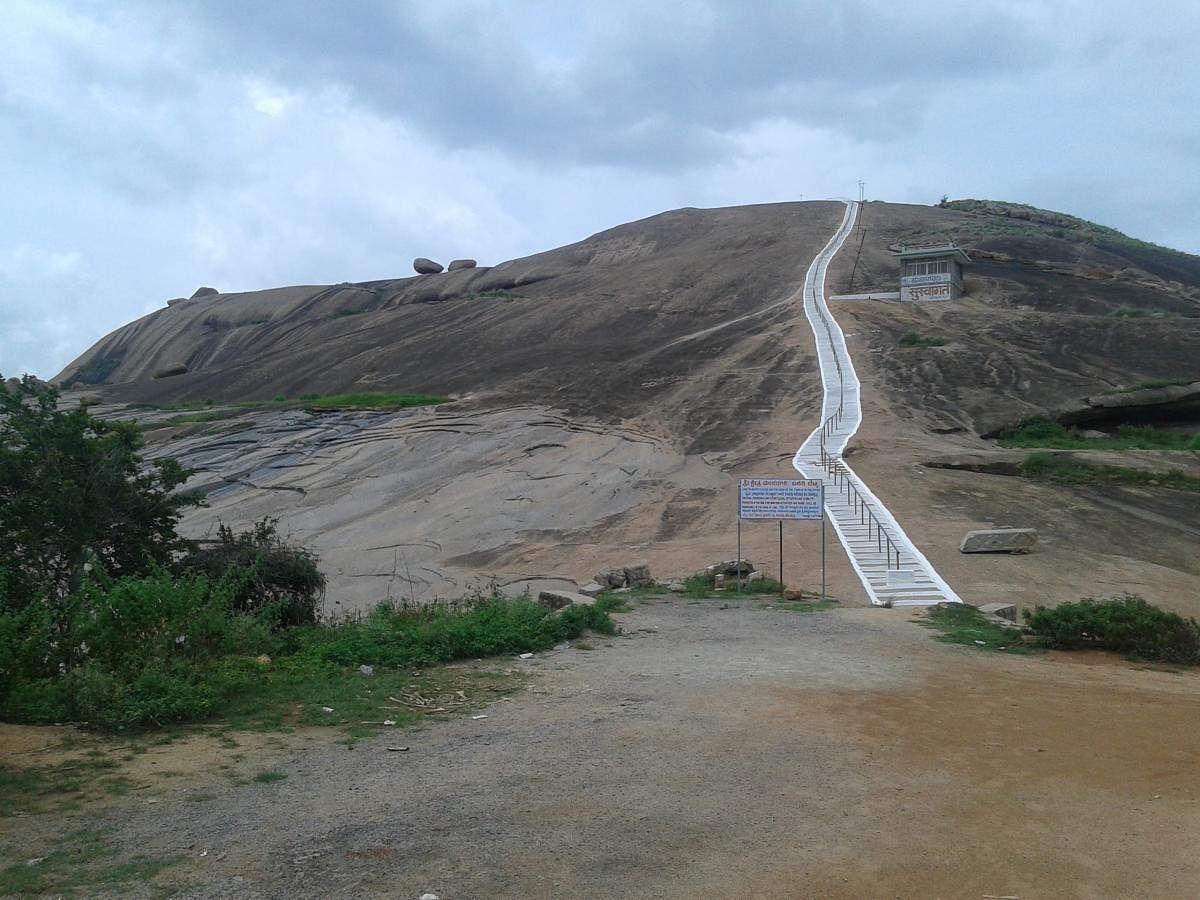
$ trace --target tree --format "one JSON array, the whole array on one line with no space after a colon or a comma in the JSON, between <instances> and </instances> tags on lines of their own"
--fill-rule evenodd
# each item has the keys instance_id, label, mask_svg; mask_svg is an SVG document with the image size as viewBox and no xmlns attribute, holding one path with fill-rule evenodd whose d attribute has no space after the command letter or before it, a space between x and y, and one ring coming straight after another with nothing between
<instances>
[{"instance_id":1,"label":"tree","mask_svg":"<svg viewBox=\"0 0 1200 900\"><path fill-rule=\"evenodd\" d=\"M182 507L200 502L191 496L171 494L190 474L172 459L146 464L139 454L144 442L134 423L109 422L93 417L83 402L72 410L58 410L59 392L26 376L17 387L0 391L0 612L20 612L39 602L58 608L81 587L87 566L100 566L112 577L148 572L168 562L184 542L174 532Z\"/></svg>"}]
</instances>

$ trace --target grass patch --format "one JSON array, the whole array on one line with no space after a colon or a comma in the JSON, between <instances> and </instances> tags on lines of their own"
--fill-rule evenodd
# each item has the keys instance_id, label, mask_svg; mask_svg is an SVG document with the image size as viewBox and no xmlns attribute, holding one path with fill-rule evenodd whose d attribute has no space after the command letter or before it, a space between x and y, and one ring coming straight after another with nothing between
<instances>
[{"instance_id":1,"label":"grass patch","mask_svg":"<svg viewBox=\"0 0 1200 900\"><path fill-rule=\"evenodd\" d=\"M1114 651L1138 660L1200 666L1200 626L1195 619L1183 617L1153 606L1138 595L1125 594L1117 597L1100 600L1089 598L1051 608L1040 606L1025 612L1027 626L1046 646L1059 649L1101 649Z\"/></svg>"},{"instance_id":2,"label":"grass patch","mask_svg":"<svg viewBox=\"0 0 1200 900\"><path fill-rule=\"evenodd\" d=\"M268 411L301 409L314 410L332 410L368 408L389 410L450 403L453 399L440 395L357 392L326 396L312 393L296 398L289 398L281 394L269 400L237 402L212 411L213 400L193 401L162 407L184 413L169 420L163 424L174 425L217 421L239 415L248 411Z\"/></svg>"},{"instance_id":3,"label":"grass patch","mask_svg":"<svg viewBox=\"0 0 1200 900\"><path fill-rule=\"evenodd\" d=\"M470 301L496 301L511 302L517 300L525 299L524 295L503 289L495 289L479 292L469 292L452 299Z\"/></svg>"},{"instance_id":4,"label":"grass patch","mask_svg":"<svg viewBox=\"0 0 1200 900\"><path fill-rule=\"evenodd\" d=\"M590 632L616 634L608 602L552 612L539 603L479 590L455 603L413 608L384 603L371 612L337 621L270 627L277 608L229 613L228 597L182 590L191 582L176 582L179 595L170 605L161 605L158 589L110 594L111 602L124 606L136 600L154 617L138 624L145 629L130 635L129 608L118 630L121 642L112 655L101 657L106 633L90 634L94 661L61 679L25 678L0 689L0 718L35 723L87 720L96 730L117 732L167 728L187 722L218 722L237 730L326 725L353 729L409 725L441 706L446 710L486 701L513 690L513 676L440 670L441 662L540 651ZM430 700L426 708L414 709L388 699L408 694Z\"/></svg>"},{"instance_id":5,"label":"grass patch","mask_svg":"<svg viewBox=\"0 0 1200 900\"><path fill-rule=\"evenodd\" d=\"M1200 450L1200 434L1168 431L1147 426L1121 425L1115 435L1103 437L1087 437L1075 429L1069 429L1057 422L1045 419L1036 419L1002 432L998 439L1000 446L1008 448L1039 448L1069 450L1082 449L1109 450Z\"/></svg>"},{"instance_id":6,"label":"grass patch","mask_svg":"<svg viewBox=\"0 0 1200 900\"><path fill-rule=\"evenodd\" d=\"M1143 487L1159 487L1192 492L1200 492L1200 478L1175 470L1164 473L1152 472L1126 467L1106 465L1094 465L1080 460L1068 454L1042 452L1030 454L1021 465L1022 474L1033 479L1068 485L1116 484Z\"/></svg>"},{"instance_id":7,"label":"grass patch","mask_svg":"<svg viewBox=\"0 0 1200 900\"><path fill-rule=\"evenodd\" d=\"M120 795L127 793L131 786L125 778L115 776L99 779L100 774L117 768L113 760L84 757L54 765L23 768L0 763L0 818L60 811L76 807L82 802L101 793Z\"/></svg>"},{"instance_id":8,"label":"grass patch","mask_svg":"<svg viewBox=\"0 0 1200 900\"><path fill-rule=\"evenodd\" d=\"M106 893L128 884L143 884L179 861L178 857L156 859L141 855L123 861L116 858L119 853L94 832L81 832L69 837L60 848L35 861L21 861L0 870L0 896L73 896L79 893L91 895L101 891Z\"/></svg>"},{"instance_id":9,"label":"grass patch","mask_svg":"<svg viewBox=\"0 0 1200 900\"><path fill-rule=\"evenodd\" d=\"M382 408L395 409L449 403L452 399L439 395L376 393L348 393L300 401L306 408L323 409Z\"/></svg>"},{"instance_id":10,"label":"grass patch","mask_svg":"<svg viewBox=\"0 0 1200 900\"><path fill-rule=\"evenodd\" d=\"M991 622L974 607L964 604L946 604L929 608L921 624L940 631L937 640L948 643L979 647L988 650L1021 653L1028 653L1037 649L1024 644L1018 631Z\"/></svg>"},{"instance_id":11,"label":"grass patch","mask_svg":"<svg viewBox=\"0 0 1200 900\"><path fill-rule=\"evenodd\" d=\"M261 771L254 776L253 781L258 784L270 784L285 780L287 777L286 773L274 769L270 770L265 770Z\"/></svg>"},{"instance_id":12,"label":"grass patch","mask_svg":"<svg viewBox=\"0 0 1200 900\"><path fill-rule=\"evenodd\" d=\"M154 423L149 427L169 427L199 423L205 423L223 420L237 414L238 411L228 408L224 408L201 412L180 414L172 417L161 423Z\"/></svg>"},{"instance_id":13,"label":"grass patch","mask_svg":"<svg viewBox=\"0 0 1200 900\"><path fill-rule=\"evenodd\" d=\"M942 338L927 336L923 335L916 331L911 330L903 333L898 340L899 346L907 348L926 348L941 347L946 345L947 341Z\"/></svg>"}]
</instances>

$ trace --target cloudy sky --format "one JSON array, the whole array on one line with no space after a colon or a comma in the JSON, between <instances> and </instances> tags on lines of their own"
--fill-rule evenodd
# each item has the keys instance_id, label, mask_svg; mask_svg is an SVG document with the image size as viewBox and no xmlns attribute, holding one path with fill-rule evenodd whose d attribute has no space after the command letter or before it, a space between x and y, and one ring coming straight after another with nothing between
<instances>
[{"instance_id":1,"label":"cloudy sky","mask_svg":"<svg viewBox=\"0 0 1200 900\"><path fill-rule=\"evenodd\" d=\"M227 291L409 275L413 256L472 256L487 264L575 241L598 230L667 209L854 195L862 178L868 198L932 204L942 195L1007 199L1070 212L1188 252L1200 252L1200 9L1194 2L835 0L820 2L560 0L326 2L5 0L0 49L0 373L51 376L105 333L205 284Z\"/></svg>"}]
</instances>

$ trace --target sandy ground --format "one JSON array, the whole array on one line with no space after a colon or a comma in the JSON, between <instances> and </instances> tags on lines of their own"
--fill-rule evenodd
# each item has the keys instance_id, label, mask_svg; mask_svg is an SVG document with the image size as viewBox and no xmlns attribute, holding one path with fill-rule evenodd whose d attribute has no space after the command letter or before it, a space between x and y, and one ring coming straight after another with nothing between
<instances>
[{"instance_id":1,"label":"sandy ground","mask_svg":"<svg viewBox=\"0 0 1200 900\"><path fill-rule=\"evenodd\" d=\"M297 734L257 752L253 766L273 765L289 777L272 785L161 781L155 795L113 800L103 811L24 821L7 838L32 857L60 832L80 827L112 828L109 838L126 851L185 858L132 896L170 886L186 897L414 897L431 890L445 900L509 897L1109 897L1186 898L1200 893L1200 799L1193 776L1200 764L1200 677L1138 668L1108 657L1011 657L939 644L905 612L855 608L801 615L749 601L729 606L672 599L647 603L620 617L624 635L595 641L596 649L549 652L523 664L533 677L528 689L488 708L486 720L461 717L366 740L351 750L320 733ZM160 751L186 758L187 743Z\"/></svg>"}]
</instances>

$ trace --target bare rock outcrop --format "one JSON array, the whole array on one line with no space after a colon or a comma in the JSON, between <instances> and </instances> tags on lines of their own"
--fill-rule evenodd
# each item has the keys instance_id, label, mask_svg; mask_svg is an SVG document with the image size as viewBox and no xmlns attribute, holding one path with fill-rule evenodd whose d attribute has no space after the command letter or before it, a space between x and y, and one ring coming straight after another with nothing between
<instances>
[{"instance_id":1,"label":"bare rock outcrop","mask_svg":"<svg viewBox=\"0 0 1200 900\"><path fill-rule=\"evenodd\" d=\"M1027 553L1036 546L1038 534L1034 528L1008 528L1006 529L976 530L967 532L960 545L960 553Z\"/></svg>"},{"instance_id":2,"label":"bare rock outcrop","mask_svg":"<svg viewBox=\"0 0 1200 900\"><path fill-rule=\"evenodd\" d=\"M448 264L447 271L454 271L462 269L474 269L477 265L477 261L473 259L455 259Z\"/></svg>"},{"instance_id":3,"label":"bare rock outcrop","mask_svg":"<svg viewBox=\"0 0 1200 900\"><path fill-rule=\"evenodd\" d=\"M217 295L220 293L217 289L205 286L203 286L196 289L189 299L194 300Z\"/></svg>"},{"instance_id":4,"label":"bare rock outcrop","mask_svg":"<svg viewBox=\"0 0 1200 900\"><path fill-rule=\"evenodd\" d=\"M153 379L159 379L172 377L185 374L189 371L188 367L182 363L171 363L155 371L153 375Z\"/></svg>"}]
</instances>

